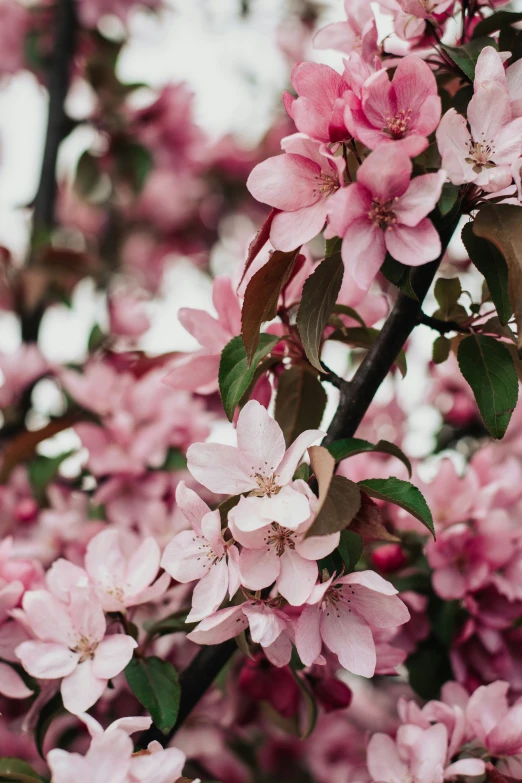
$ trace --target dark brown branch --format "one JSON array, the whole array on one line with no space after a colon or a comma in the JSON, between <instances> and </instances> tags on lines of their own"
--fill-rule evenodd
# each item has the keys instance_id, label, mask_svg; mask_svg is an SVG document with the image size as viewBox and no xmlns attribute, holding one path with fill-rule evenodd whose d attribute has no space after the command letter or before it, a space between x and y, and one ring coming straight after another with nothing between
<instances>
[{"instance_id":1,"label":"dark brown branch","mask_svg":"<svg viewBox=\"0 0 522 783\"><path fill-rule=\"evenodd\" d=\"M377 339L350 382L340 380L341 393L339 407L329 428L325 443L354 435L380 385L392 367L396 358L410 334L418 323L422 304L434 278L443 255L457 226L458 216L453 215L444 220L433 218L441 237L443 251L440 258L433 262L414 269L412 275L412 285L418 297L417 301L401 294ZM164 736L154 727L139 740L141 745L154 739L166 746L237 648L234 639L212 647L203 647L180 677L182 695L180 709L176 724L168 735Z\"/></svg>"},{"instance_id":2,"label":"dark brown branch","mask_svg":"<svg viewBox=\"0 0 522 783\"><path fill-rule=\"evenodd\" d=\"M433 217L440 235L442 244L442 255L435 261L413 269L411 276L411 282L418 299L415 300L401 293L396 302L378 337L350 382L343 385L338 408L330 425L324 442L325 446L337 439L353 437L378 389L390 370L396 358L413 330L418 323L423 301L432 283L440 263L458 223L458 216L452 215L444 219Z\"/></svg>"},{"instance_id":3,"label":"dark brown branch","mask_svg":"<svg viewBox=\"0 0 522 783\"><path fill-rule=\"evenodd\" d=\"M419 314L418 323L426 326L440 333L439 334L444 335L450 332L460 332L467 333L471 330L467 327L454 321L446 321L427 315L421 311Z\"/></svg>"},{"instance_id":4,"label":"dark brown branch","mask_svg":"<svg viewBox=\"0 0 522 783\"><path fill-rule=\"evenodd\" d=\"M65 111L65 102L68 92L77 36L76 0L58 0L55 7L55 32L53 50L50 60L47 83L49 96L48 117L45 143L39 184L34 201L32 234L30 250L25 264L29 267L35 264L36 256L35 249L40 242L45 239L54 226L57 192L56 167L59 148L62 141L69 132L71 125ZM20 305L22 341L27 342L36 342L42 317L46 307L42 302L28 312L23 302Z\"/></svg>"}]
</instances>

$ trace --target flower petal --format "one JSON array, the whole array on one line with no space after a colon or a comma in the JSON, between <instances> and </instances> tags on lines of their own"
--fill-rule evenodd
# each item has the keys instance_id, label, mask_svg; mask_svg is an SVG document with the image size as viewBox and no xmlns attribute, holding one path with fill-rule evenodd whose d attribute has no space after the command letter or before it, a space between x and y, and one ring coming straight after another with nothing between
<instances>
[{"instance_id":1,"label":"flower petal","mask_svg":"<svg viewBox=\"0 0 522 783\"><path fill-rule=\"evenodd\" d=\"M342 666L352 673L367 677L372 677L375 671L376 661L375 647L371 630L367 623L340 601L338 604L328 606L321 616L321 635L327 647L336 654Z\"/></svg>"},{"instance_id":2,"label":"flower petal","mask_svg":"<svg viewBox=\"0 0 522 783\"><path fill-rule=\"evenodd\" d=\"M415 227L411 227L399 224L394 226L392 230L384 233L386 247L395 260L410 266L418 266L434 260L439 256L442 250L440 237L429 218L424 218Z\"/></svg>"},{"instance_id":3,"label":"flower petal","mask_svg":"<svg viewBox=\"0 0 522 783\"><path fill-rule=\"evenodd\" d=\"M107 680L113 678L123 670L131 660L133 655L133 651L137 646L137 642L132 637L122 634L114 634L106 637L99 644L95 652L94 658L92 663L93 673L96 677Z\"/></svg>"},{"instance_id":4,"label":"flower petal","mask_svg":"<svg viewBox=\"0 0 522 783\"><path fill-rule=\"evenodd\" d=\"M278 423L269 415L267 409L256 400L250 400L242 409L238 418L236 431L238 448L249 475L256 474L269 477L273 476L285 453L285 443L282 431Z\"/></svg>"},{"instance_id":5,"label":"flower petal","mask_svg":"<svg viewBox=\"0 0 522 783\"><path fill-rule=\"evenodd\" d=\"M64 706L68 711L74 714L85 712L102 696L107 684L107 679L101 679L96 676L93 671L93 663L91 659L87 659L76 667L74 671L62 680L61 690Z\"/></svg>"},{"instance_id":6,"label":"flower petal","mask_svg":"<svg viewBox=\"0 0 522 783\"><path fill-rule=\"evenodd\" d=\"M214 443L197 443L190 446L187 452L187 467L196 480L212 491L218 494L240 494L257 488L257 482L250 476L249 466L245 464L243 456L236 447Z\"/></svg>"},{"instance_id":7,"label":"flower petal","mask_svg":"<svg viewBox=\"0 0 522 783\"><path fill-rule=\"evenodd\" d=\"M78 663L79 655L66 647L55 643L35 641L25 641L17 647L16 652L24 667L31 676L43 679L57 679L73 672Z\"/></svg>"}]
</instances>

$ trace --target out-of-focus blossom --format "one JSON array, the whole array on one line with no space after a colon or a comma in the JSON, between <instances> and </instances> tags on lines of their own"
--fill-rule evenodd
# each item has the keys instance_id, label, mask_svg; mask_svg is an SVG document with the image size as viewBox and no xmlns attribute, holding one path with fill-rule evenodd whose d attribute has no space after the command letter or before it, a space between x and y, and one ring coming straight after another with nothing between
<instances>
[{"instance_id":1,"label":"out-of-focus blossom","mask_svg":"<svg viewBox=\"0 0 522 783\"><path fill-rule=\"evenodd\" d=\"M0 0L0 76L15 74L26 66L25 55L25 37L29 31L30 21L29 10L18 0Z\"/></svg>"},{"instance_id":2,"label":"out-of-focus blossom","mask_svg":"<svg viewBox=\"0 0 522 783\"><path fill-rule=\"evenodd\" d=\"M138 338L150 328L150 320L145 311L143 299L129 292L119 291L115 291L109 297L108 305L110 330L112 334L123 337Z\"/></svg>"},{"instance_id":3,"label":"out-of-focus blossom","mask_svg":"<svg viewBox=\"0 0 522 783\"><path fill-rule=\"evenodd\" d=\"M0 377L2 381L0 388L0 409L13 405L17 401L24 390L51 369L50 365L40 352L37 345L30 344L23 344L14 352L0 354Z\"/></svg>"},{"instance_id":4,"label":"out-of-focus blossom","mask_svg":"<svg viewBox=\"0 0 522 783\"><path fill-rule=\"evenodd\" d=\"M314 46L319 49L334 49L347 54L355 52L361 55L365 61L371 61L377 53L377 31L375 17L371 4L363 0L344 0L344 6L346 17L346 21L330 24L318 31L314 38Z\"/></svg>"}]
</instances>

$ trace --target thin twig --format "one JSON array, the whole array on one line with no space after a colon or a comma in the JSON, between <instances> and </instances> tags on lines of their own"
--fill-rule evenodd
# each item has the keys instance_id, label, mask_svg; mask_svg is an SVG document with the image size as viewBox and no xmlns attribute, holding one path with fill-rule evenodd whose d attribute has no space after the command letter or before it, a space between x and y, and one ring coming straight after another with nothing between
<instances>
[{"instance_id":1,"label":"thin twig","mask_svg":"<svg viewBox=\"0 0 522 783\"><path fill-rule=\"evenodd\" d=\"M421 311L418 318L418 323L426 326L438 332L442 335L452 332L457 332L468 333L470 330L468 326L465 326L455 321L446 321L428 315Z\"/></svg>"}]
</instances>

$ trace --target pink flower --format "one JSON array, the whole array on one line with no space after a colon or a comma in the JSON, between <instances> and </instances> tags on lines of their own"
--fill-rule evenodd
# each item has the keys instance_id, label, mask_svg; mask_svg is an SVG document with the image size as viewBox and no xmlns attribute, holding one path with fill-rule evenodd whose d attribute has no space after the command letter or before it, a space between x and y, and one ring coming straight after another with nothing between
<instances>
[{"instance_id":1,"label":"pink flower","mask_svg":"<svg viewBox=\"0 0 522 783\"><path fill-rule=\"evenodd\" d=\"M425 729L415 725L403 725L399 727L395 741L386 734L375 734L371 737L367 750L367 764L372 778L387 783L438 783L462 775L476 776L484 773L486 764L480 759L472 758L460 760L447 766L448 739L446 725L437 723Z\"/></svg>"},{"instance_id":2,"label":"pink flower","mask_svg":"<svg viewBox=\"0 0 522 783\"><path fill-rule=\"evenodd\" d=\"M348 93L347 98L348 105L345 114L345 122L352 135L372 150L384 144L393 144L395 148L399 147L411 157L417 156L428 147L428 136L435 131L439 123L441 114L441 100L437 93L437 84L430 67L417 56L407 56L400 62L390 83L387 70L381 69L374 74L364 83L360 99L353 93Z\"/></svg>"},{"instance_id":3,"label":"pink flower","mask_svg":"<svg viewBox=\"0 0 522 783\"><path fill-rule=\"evenodd\" d=\"M309 241L321 232L326 221L328 204L331 196L340 186L345 165L342 157L334 157L325 145L302 134L295 134L282 140L281 145L285 153L263 161L254 168L247 181L247 187L254 198L281 211L272 221L270 239L274 247L283 251L290 251Z\"/></svg>"},{"instance_id":4,"label":"pink flower","mask_svg":"<svg viewBox=\"0 0 522 783\"><path fill-rule=\"evenodd\" d=\"M240 605L222 609L202 620L194 630L186 637L197 644L208 645L214 645L236 636L249 627L252 640L262 646L267 657L272 664L279 667L288 665L291 657L294 634L292 621L285 613L260 601L249 600Z\"/></svg>"},{"instance_id":5,"label":"pink flower","mask_svg":"<svg viewBox=\"0 0 522 783\"><path fill-rule=\"evenodd\" d=\"M417 266L436 259L441 251L440 238L431 221L426 217L434 208L439 198L446 175L443 170L436 173L423 175L411 180L412 164L406 152L391 145L384 145L371 153L357 171L357 182L340 190L330 198L328 207L329 225L325 236L343 236L342 256L348 272L360 289L367 289L376 275L385 258L387 251L398 261L411 266Z\"/></svg>"},{"instance_id":6,"label":"pink flower","mask_svg":"<svg viewBox=\"0 0 522 783\"><path fill-rule=\"evenodd\" d=\"M0 353L0 377L2 381L0 388L0 409L14 405L23 391L50 370L50 365L44 358L35 344L23 344L13 353Z\"/></svg>"},{"instance_id":7,"label":"pink flower","mask_svg":"<svg viewBox=\"0 0 522 783\"><path fill-rule=\"evenodd\" d=\"M118 634L106 636L106 623L103 610L91 588L72 588L69 603L61 601L45 590L26 592L22 603L26 622L37 639L21 643L16 651L24 667L32 676L43 679L62 679L61 690L64 705L70 712L77 713L83 712L93 705L103 693L109 680L121 672L132 658L133 650L138 644L130 636Z\"/></svg>"},{"instance_id":8,"label":"pink flower","mask_svg":"<svg viewBox=\"0 0 522 783\"><path fill-rule=\"evenodd\" d=\"M228 590L231 599L239 587L237 559L239 554L235 546L226 546L222 538L220 514L218 510L212 512L205 502L182 481L178 486L176 492L177 505L191 525L192 530L186 530L177 534L166 547L161 563L163 568L176 580L183 583L199 580L193 592L191 611L187 618L187 622L199 621L216 611L226 596Z\"/></svg>"},{"instance_id":9,"label":"pink flower","mask_svg":"<svg viewBox=\"0 0 522 783\"><path fill-rule=\"evenodd\" d=\"M212 316L206 311L190 308L181 308L178 312L178 319L184 327L202 346L203 350L181 358L177 358L169 364L169 371L164 380L172 388L194 391L200 394L210 394L218 390L218 370L222 350L230 340L241 332L241 306L230 279L225 276L217 276L213 283L213 302L218 318Z\"/></svg>"},{"instance_id":10,"label":"pink flower","mask_svg":"<svg viewBox=\"0 0 522 783\"><path fill-rule=\"evenodd\" d=\"M283 93L283 100L286 110L300 132L315 140L328 143L342 141L350 137L344 121L344 113L345 103L342 95L348 90L348 86L342 76L329 66L310 62L300 62L294 66L291 76L291 83L298 95L297 99L287 92Z\"/></svg>"},{"instance_id":11,"label":"pink flower","mask_svg":"<svg viewBox=\"0 0 522 783\"><path fill-rule=\"evenodd\" d=\"M9 74L14 74L26 66L24 42L30 26L30 15L28 9L17 0L1 0L0 5L0 77Z\"/></svg>"},{"instance_id":12,"label":"pink flower","mask_svg":"<svg viewBox=\"0 0 522 783\"><path fill-rule=\"evenodd\" d=\"M259 529L272 521L294 530L310 517L310 506L306 495L292 487L292 478L305 449L324 434L319 430L308 430L302 433L287 451L281 428L261 404L251 399L242 409L237 422L237 447L212 443L195 443L187 450L187 464L192 475L204 486L216 493L234 495L247 493L248 514L235 513L235 524L244 531Z\"/></svg>"},{"instance_id":13,"label":"pink flower","mask_svg":"<svg viewBox=\"0 0 522 783\"><path fill-rule=\"evenodd\" d=\"M295 530L284 527L275 522L269 522L262 527L254 530L242 530L240 523L249 520L249 498L241 498L239 504L229 512L229 527L234 537L243 547L239 559L239 567L241 583L250 590L256 591L269 586L275 581L278 591L291 605L300 606L308 599L317 580L318 572L317 561L331 553L339 543L340 533L327 536L305 538L306 532L313 521L317 499L305 483L298 481L293 485L308 498L312 512L311 516Z\"/></svg>"},{"instance_id":14,"label":"pink flower","mask_svg":"<svg viewBox=\"0 0 522 783\"><path fill-rule=\"evenodd\" d=\"M498 681L490 685L479 687L470 697L467 707L467 718L481 745L493 756L511 756L522 752L522 703L516 703L510 708L508 704L507 695L509 687L508 682Z\"/></svg>"},{"instance_id":15,"label":"pink flower","mask_svg":"<svg viewBox=\"0 0 522 783\"><path fill-rule=\"evenodd\" d=\"M125 337L137 338L146 332L150 327L150 320L145 311L143 299L129 292L119 291L115 291L110 295L108 303L110 324L110 330L112 334Z\"/></svg>"},{"instance_id":16,"label":"pink flower","mask_svg":"<svg viewBox=\"0 0 522 783\"><path fill-rule=\"evenodd\" d=\"M409 613L405 605L398 597L394 587L373 571L366 571L349 574L339 578L332 577L326 582L315 587L296 625L296 648L304 665L311 665L320 656L323 643L337 656L341 665L349 671L367 677L373 677L376 664L376 653L371 627L388 628L404 624L409 618Z\"/></svg>"},{"instance_id":17,"label":"pink flower","mask_svg":"<svg viewBox=\"0 0 522 783\"><path fill-rule=\"evenodd\" d=\"M95 587L98 598L104 610L108 612L122 612L128 607L156 600L165 592L171 582L166 573L155 581L160 565L161 552L159 546L153 537L148 537L137 547L133 536L109 528L97 534L88 544L85 559L85 568L91 583Z\"/></svg>"},{"instance_id":18,"label":"pink flower","mask_svg":"<svg viewBox=\"0 0 522 783\"><path fill-rule=\"evenodd\" d=\"M344 0L344 7L347 21L330 24L318 31L314 38L314 46L318 49L334 49L349 55L353 50L361 55L363 59L369 62L374 58L378 51L377 42L377 31L375 17L370 3L365 0Z\"/></svg>"},{"instance_id":19,"label":"pink flower","mask_svg":"<svg viewBox=\"0 0 522 783\"><path fill-rule=\"evenodd\" d=\"M474 86L475 91L467 110L467 120L452 108L443 117L437 131L437 142L442 158L442 163L452 183L458 185L472 182L490 191L501 190L512 183L511 165L520 157L522 150L522 117L514 117L501 61L497 56L488 51L492 47L487 47L480 55L478 63L478 73Z\"/></svg>"}]
</instances>

